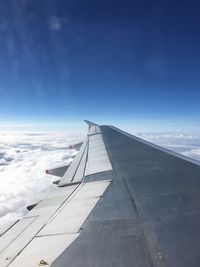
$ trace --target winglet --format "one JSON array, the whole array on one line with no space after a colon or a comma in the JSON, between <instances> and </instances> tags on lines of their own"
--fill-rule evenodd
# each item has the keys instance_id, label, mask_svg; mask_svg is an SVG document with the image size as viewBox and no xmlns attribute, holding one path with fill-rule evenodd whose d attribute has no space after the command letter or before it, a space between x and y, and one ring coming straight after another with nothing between
<instances>
[{"instance_id":1,"label":"winglet","mask_svg":"<svg viewBox=\"0 0 200 267\"><path fill-rule=\"evenodd\" d=\"M92 126L97 126L98 124L92 122L87 120L83 120L87 123L85 124L88 124L89 128Z\"/></svg>"}]
</instances>

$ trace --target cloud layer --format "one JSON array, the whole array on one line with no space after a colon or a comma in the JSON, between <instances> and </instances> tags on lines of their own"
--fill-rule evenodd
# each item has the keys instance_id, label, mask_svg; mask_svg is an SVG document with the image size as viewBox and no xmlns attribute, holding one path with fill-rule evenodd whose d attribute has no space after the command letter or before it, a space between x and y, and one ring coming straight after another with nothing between
<instances>
[{"instance_id":1,"label":"cloud layer","mask_svg":"<svg viewBox=\"0 0 200 267\"><path fill-rule=\"evenodd\" d=\"M195 159L200 161L200 133L191 133L179 131L168 132L164 132L144 133L135 133L132 131L130 131L131 133L136 135L141 138L158 145L174 151L176 152Z\"/></svg>"},{"instance_id":2,"label":"cloud layer","mask_svg":"<svg viewBox=\"0 0 200 267\"><path fill-rule=\"evenodd\" d=\"M26 206L37 202L45 197L54 190L55 186L51 182L57 178L46 174L45 175L45 170L70 161L72 156L77 152L74 150L70 150L67 148L70 144L74 144L84 140L84 133L66 132L15 132L11 131L5 132L0 131L0 225L8 221L22 217L26 211ZM133 131L128 131L141 138L195 159L200 160L200 133L185 133L178 131L172 132L136 133Z\"/></svg>"},{"instance_id":3,"label":"cloud layer","mask_svg":"<svg viewBox=\"0 0 200 267\"><path fill-rule=\"evenodd\" d=\"M84 138L83 134L59 132L37 132L32 133L28 132L0 132L0 225L5 223L7 221L19 218L26 212L26 206L37 202L53 191L55 187L51 182L57 178L45 174L45 170L52 167L69 162L74 154L78 152L74 150L69 150L67 147L71 144L82 141Z\"/></svg>"}]
</instances>

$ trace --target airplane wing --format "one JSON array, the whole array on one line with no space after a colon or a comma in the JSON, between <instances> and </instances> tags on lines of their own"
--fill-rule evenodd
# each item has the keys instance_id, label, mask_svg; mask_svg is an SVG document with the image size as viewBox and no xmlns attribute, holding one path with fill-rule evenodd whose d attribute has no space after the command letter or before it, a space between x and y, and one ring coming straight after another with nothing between
<instances>
[{"instance_id":1,"label":"airplane wing","mask_svg":"<svg viewBox=\"0 0 200 267\"><path fill-rule=\"evenodd\" d=\"M200 167L198 162L152 144L120 130L112 126L100 126L94 123L87 121L89 128L87 136L75 158L62 175L54 192L47 198L42 200L36 205L19 221L10 223L0 231L0 266L21 267L51 266L56 267L123 267L127 266L144 267L200 267L200 259Z\"/></svg>"}]
</instances>

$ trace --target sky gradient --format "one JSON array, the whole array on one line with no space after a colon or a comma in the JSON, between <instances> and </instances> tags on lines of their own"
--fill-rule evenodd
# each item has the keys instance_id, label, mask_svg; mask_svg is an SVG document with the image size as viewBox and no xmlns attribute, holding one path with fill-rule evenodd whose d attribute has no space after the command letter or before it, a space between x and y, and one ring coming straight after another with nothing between
<instances>
[{"instance_id":1,"label":"sky gradient","mask_svg":"<svg viewBox=\"0 0 200 267\"><path fill-rule=\"evenodd\" d=\"M196 2L170 0L164 1L98 0L1 0L0 5L0 118L1 125L12 124L61 124L79 122L85 118L102 123L110 123L119 125L126 124L138 125L142 127L154 125L158 128L168 127L187 128L197 128L200 120L200 107L199 103L200 95L200 21L199 16L200 4Z\"/></svg>"}]
</instances>

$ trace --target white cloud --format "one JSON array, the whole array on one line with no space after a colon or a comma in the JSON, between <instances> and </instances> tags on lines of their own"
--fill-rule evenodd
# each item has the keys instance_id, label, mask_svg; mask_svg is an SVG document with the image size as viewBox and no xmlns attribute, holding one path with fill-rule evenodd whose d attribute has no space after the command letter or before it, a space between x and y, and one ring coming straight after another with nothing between
<instances>
[{"instance_id":1,"label":"white cloud","mask_svg":"<svg viewBox=\"0 0 200 267\"><path fill-rule=\"evenodd\" d=\"M45 170L60 164L69 162L76 151L74 150L69 150L67 147L71 144L82 141L85 138L83 134L60 132L37 132L32 133L28 132L15 132L0 132L0 224L23 216L26 211L26 206L37 202L46 196L49 192L53 191L55 187L51 182L57 178L45 174Z\"/></svg>"},{"instance_id":2,"label":"white cloud","mask_svg":"<svg viewBox=\"0 0 200 267\"><path fill-rule=\"evenodd\" d=\"M181 131L164 132L138 133L134 133L133 131L129 131L133 134L141 138L158 145L174 151L197 160L200 160L200 133L193 133Z\"/></svg>"},{"instance_id":3,"label":"white cloud","mask_svg":"<svg viewBox=\"0 0 200 267\"><path fill-rule=\"evenodd\" d=\"M199 148L195 148L188 151L186 151L183 153L184 155L189 157L194 158L200 161L200 146Z\"/></svg>"},{"instance_id":4,"label":"white cloud","mask_svg":"<svg viewBox=\"0 0 200 267\"><path fill-rule=\"evenodd\" d=\"M52 30L56 31L60 30L62 26L62 22L60 18L56 16L52 16L49 21L49 25Z\"/></svg>"},{"instance_id":5,"label":"white cloud","mask_svg":"<svg viewBox=\"0 0 200 267\"><path fill-rule=\"evenodd\" d=\"M0 131L0 225L8 221L19 218L25 214L26 210L26 206L37 202L49 194L56 187L51 182L57 178L46 174L45 175L45 170L60 164L69 162L71 157L75 151L66 148L70 145L82 141L85 137L83 133L71 132L57 132L53 131L49 132L16 132L10 131L4 132ZM186 133L179 131L170 132L138 133L131 132L135 135L146 140L198 160L200 160L200 133Z\"/></svg>"}]
</instances>

